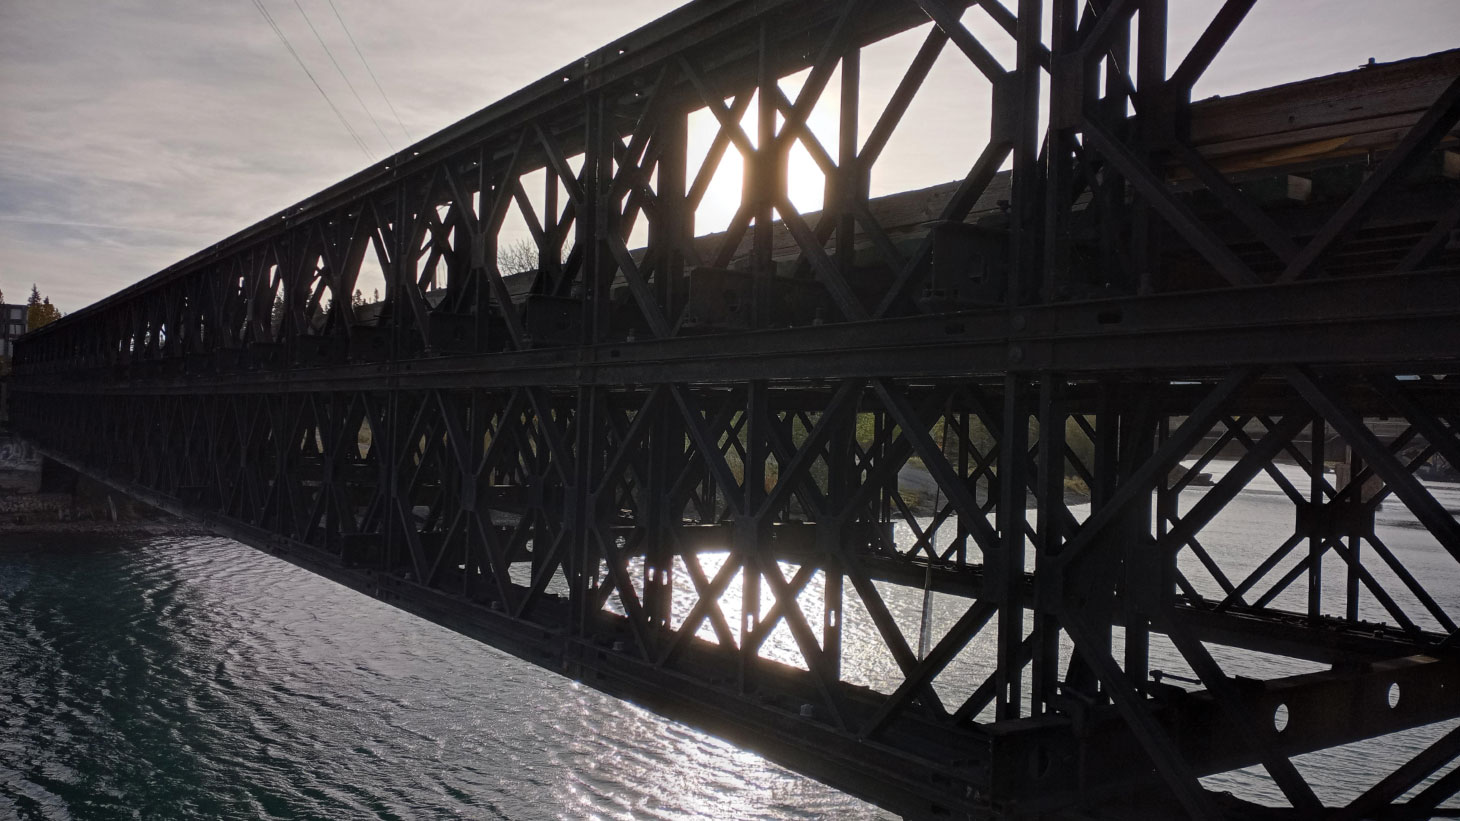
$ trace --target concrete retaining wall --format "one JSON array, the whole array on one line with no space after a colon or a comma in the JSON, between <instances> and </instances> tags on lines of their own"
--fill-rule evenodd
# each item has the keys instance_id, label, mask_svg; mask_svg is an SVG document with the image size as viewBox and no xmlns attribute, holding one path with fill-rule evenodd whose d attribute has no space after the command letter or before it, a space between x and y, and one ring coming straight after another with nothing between
<instances>
[{"instance_id":1,"label":"concrete retaining wall","mask_svg":"<svg viewBox=\"0 0 1460 821\"><path fill-rule=\"evenodd\" d=\"M18 494L33 494L41 491L42 469L42 457L25 441L7 434L0 433L0 503L7 497Z\"/></svg>"}]
</instances>

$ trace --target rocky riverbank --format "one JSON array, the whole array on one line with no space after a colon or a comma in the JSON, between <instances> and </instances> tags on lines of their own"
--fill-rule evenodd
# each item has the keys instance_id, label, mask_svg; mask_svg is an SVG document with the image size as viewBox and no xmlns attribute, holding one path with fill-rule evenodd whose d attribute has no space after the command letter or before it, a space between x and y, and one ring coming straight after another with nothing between
<instances>
[{"instance_id":1,"label":"rocky riverbank","mask_svg":"<svg viewBox=\"0 0 1460 821\"><path fill-rule=\"evenodd\" d=\"M73 534L104 534L150 536L178 536L207 534L206 529L116 493L104 486L77 476L74 489L68 492L44 492L24 493L9 489L0 489L0 546L6 534L66 533Z\"/></svg>"},{"instance_id":2,"label":"rocky riverbank","mask_svg":"<svg viewBox=\"0 0 1460 821\"><path fill-rule=\"evenodd\" d=\"M0 547L7 535L48 533L103 534L152 536L182 536L207 534L206 530L129 498L55 463L47 462L23 440L0 429Z\"/></svg>"},{"instance_id":3,"label":"rocky riverbank","mask_svg":"<svg viewBox=\"0 0 1460 821\"><path fill-rule=\"evenodd\" d=\"M130 521L82 520L41 520L19 517L14 520L0 519L0 547L5 546L7 538L35 535L69 534L74 535L96 535L126 537L189 537L210 535L210 531L190 522L163 514L164 518Z\"/></svg>"}]
</instances>

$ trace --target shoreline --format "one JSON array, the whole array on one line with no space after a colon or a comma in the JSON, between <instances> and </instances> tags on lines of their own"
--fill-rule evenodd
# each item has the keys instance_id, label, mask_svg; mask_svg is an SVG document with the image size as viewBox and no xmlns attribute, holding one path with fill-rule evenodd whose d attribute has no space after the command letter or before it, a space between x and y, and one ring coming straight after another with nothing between
<instances>
[{"instance_id":1,"label":"shoreline","mask_svg":"<svg viewBox=\"0 0 1460 821\"><path fill-rule=\"evenodd\" d=\"M8 536L82 535L164 537L171 536L211 536L216 535L206 527L171 516L163 518L113 522L108 520L36 521L0 521L0 538Z\"/></svg>"}]
</instances>

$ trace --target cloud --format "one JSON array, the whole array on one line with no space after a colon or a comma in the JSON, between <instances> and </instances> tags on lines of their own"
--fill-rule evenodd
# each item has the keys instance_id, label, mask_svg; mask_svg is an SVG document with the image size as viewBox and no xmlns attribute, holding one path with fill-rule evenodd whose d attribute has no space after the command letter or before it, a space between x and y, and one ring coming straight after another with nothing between
<instances>
[{"instance_id":1,"label":"cloud","mask_svg":"<svg viewBox=\"0 0 1460 821\"><path fill-rule=\"evenodd\" d=\"M353 173L389 151L290 1L263 0L322 86L370 145L371 157L360 151L251 3L199 3L182 0L103 0L85 3L0 3L0 152L0 286L15 292L35 281L65 309L74 311ZM613 26L608 17L645 23L673 3L622 3L612 12L598 3L438 3L427 16L411 3L355 4L335 1L413 136L426 136L595 46ZM400 149L405 141L326 2L303 0L304 7L367 103ZM559 50L540 47L540 33L555 28Z\"/></svg>"},{"instance_id":2,"label":"cloud","mask_svg":"<svg viewBox=\"0 0 1460 821\"><path fill-rule=\"evenodd\" d=\"M0 284L14 295L34 281L68 312L103 297L350 175L369 162L250 2L198 3L191 0L93 0L84 3L17 0L0 4L0 267ZM674 0L540 0L534 3L445 0L425 6L400 0L367 3L334 0L411 134L419 140L676 7ZM1389 59L1445 48L1456 29L1455 5L1447 0L1407 0L1376 14L1367 0L1285 0L1262 3L1199 91L1223 93L1348 68L1372 56ZM924 118L888 151L907 158L880 170L879 186L895 187L905 177L921 185L963 175L946 157L961 157L984 125L966 69L948 68L911 116ZM262 0L326 91L377 157L390 150L324 54L291 0ZM405 141L325 0L299 0L398 150ZM1190 10L1209 4L1174 3L1173 49L1196 38ZM895 78L868 72L869 98L889 93ZM961 135L953 151L937 141L939 133ZM1311 20L1323 20L1334 29L1317 36Z\"/></svg>"}]
</instances>

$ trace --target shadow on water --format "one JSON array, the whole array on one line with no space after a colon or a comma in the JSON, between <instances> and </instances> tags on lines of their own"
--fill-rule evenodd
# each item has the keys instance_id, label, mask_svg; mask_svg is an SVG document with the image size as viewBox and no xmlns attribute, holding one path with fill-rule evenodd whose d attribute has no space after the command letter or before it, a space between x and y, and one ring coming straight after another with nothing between
<instances>
[{"instance_id":1,"label":"shadow on water","mask_svg":"<svg viewBox=\"0 0 1460 821\"><path fill-rule=\"evenodd\" d=\"M22 817L134 818L147 807L175 806L183 800L201 812L224 812L227 804L209 797L210 786L205 766L192 743L176 743L181 739L198 738L197 728L176 702L183 696L178 659L184 649L173 637L171 618L186 605L178 596L185 586L168 564L144 561L149 547L107 537L10 536L0 555L0 720L6 729L0 747L0 810Z\"/></svg>"}]
</instances>

